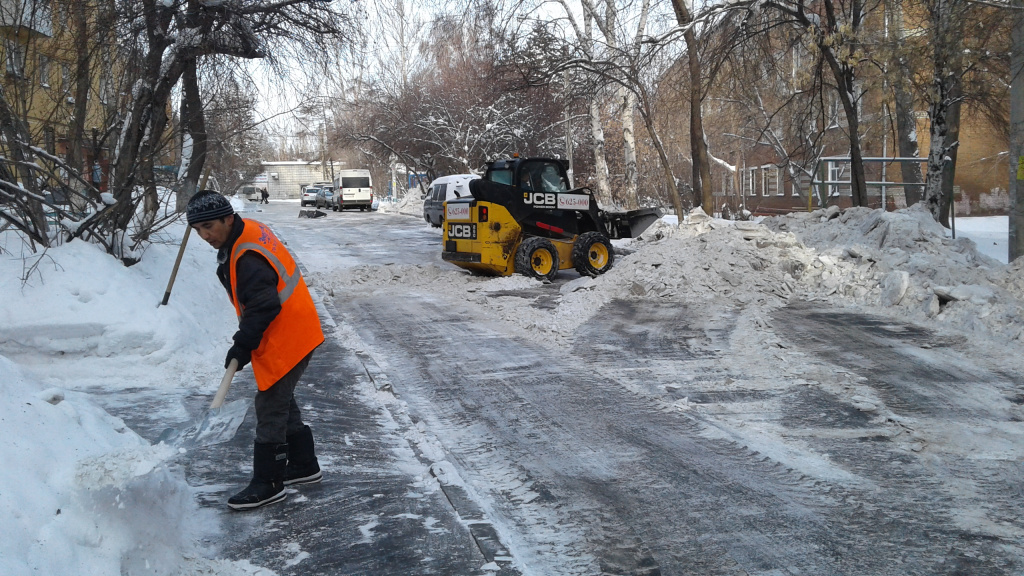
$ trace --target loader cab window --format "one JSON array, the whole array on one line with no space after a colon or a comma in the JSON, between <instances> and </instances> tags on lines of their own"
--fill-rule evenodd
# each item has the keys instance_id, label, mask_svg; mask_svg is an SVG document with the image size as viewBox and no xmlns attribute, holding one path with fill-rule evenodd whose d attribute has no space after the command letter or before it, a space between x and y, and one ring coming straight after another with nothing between
<instances>
[{"instance_id":1,"label":"loader cab window","mask_svg":"<svg viewBox=\"0 0 1024 576\"><path fill-rule=\"evenodd\" d=\"M547 192L563 192L567 189L566 184L559 171L555 166L548 164L542 168L540 175L540 179L542 191Z\"/></svg>"},{"instance_id":2,"label":"loader cab window","mask_svg":"<svg viewBox=\"0 0 1024 576\"><path fill-rule=\"evenodd\" d=\"M557 165L549 162L531 162L521 167L521 181L520 186L525 189L546 192L563 192L567 190L566 182L562 176L562 172Z\"/></svg>"},{"instance_id":3,"label":"loader cab window","mask_svg":"<svg viewBox=\"0 0 1024 576\"><path fill-rule=\"evenodd\" d=\"M513 175L511 170L507 169L498 169L488 172L488 179L494 182L502 184L511 185L513 184L512 179Z\"/></svg>"},{"instance_id":4,"label":"loader cab window","mask_svg":"<svg viewBox=\"0 0 1024 576\"><path fill-rule=\"evenodd\" d=\"M532 183L531 174L527 171L523 171L520 176L519 187L524 190L534 190L534 187Z\"/></svg>"}]
</instances>

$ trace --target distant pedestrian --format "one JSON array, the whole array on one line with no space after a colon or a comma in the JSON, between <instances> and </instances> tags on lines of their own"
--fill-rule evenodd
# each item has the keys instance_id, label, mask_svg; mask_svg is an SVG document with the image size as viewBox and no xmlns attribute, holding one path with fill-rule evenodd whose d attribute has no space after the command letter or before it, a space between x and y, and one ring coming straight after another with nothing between
<instances>
[{"instance_id":1,"label":"distant pedestrian","mask_svg":"<svg viewBox=\"0 0 1024 576\"><path fill-rule=\"evenodd\" d=\"M229 201L219 193L203 190L194 195L187 204L187 221L203 239L219 251L217 275L226 290L238 316L238 327L225 360L225 368L235 359L240 369L251 362L258 389L255 400L256 424L252 479L248 487L228 499L228 506L237 510L253 509L285 498L285 485L320 482L322 475L315 453L312 432L304 423L293 393L314 351L324 340L316 307L299 269L289 251L264 224L237 216Z\"/></svg>"},{"instance_id":2,"label":"distant pedestrian","mask_svg":"<svg viewBox=\"0 0 1024 576\"><path fill-rule=\"evenodd\" d=\"M269 194L268 189L264 188L261 190L262 202L262 203L267 204L269 204Z\"/></svg>"}]
</instances>

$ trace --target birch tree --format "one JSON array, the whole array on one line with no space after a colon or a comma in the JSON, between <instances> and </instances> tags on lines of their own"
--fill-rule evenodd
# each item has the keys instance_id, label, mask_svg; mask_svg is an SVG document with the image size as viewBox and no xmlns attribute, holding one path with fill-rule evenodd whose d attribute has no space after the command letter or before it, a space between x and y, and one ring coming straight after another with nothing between
<instances>
[{"instance_id":1,"label":"birch tree","mask_svg":"<svg viewBox=\"0 0 1024 576\"><path fill-rule=\"evenodd\" d=\"M1015 9L1013 24L1011 52L1012 56L1009 74L1011 108L1010 113L1009 185L1010 199L1008 257L1011 262L1024 255L1024 0L1013 0L1012 4Z\"/></svg>"},{"instance_id":2,"label":"birch tree","mask_svg":"<svg viewBox=\"0 0 1024 576\"><path fill-rule=\"evenodd\" d=\"M924 193L924 201L935 219L947 227L952 198L958 148L962 103L969 102L983 110L1006 103L1005 58L1010 31L1005 11L966 0L926 0L923 4L927 18L922 24L924 31L922 42L929 69L924 76L926 83L918 89L928 106L929 144ZM1005 123L1003 112L995 112L988 115L997 118L996 125Z\"/></svg>"}]
</instances>

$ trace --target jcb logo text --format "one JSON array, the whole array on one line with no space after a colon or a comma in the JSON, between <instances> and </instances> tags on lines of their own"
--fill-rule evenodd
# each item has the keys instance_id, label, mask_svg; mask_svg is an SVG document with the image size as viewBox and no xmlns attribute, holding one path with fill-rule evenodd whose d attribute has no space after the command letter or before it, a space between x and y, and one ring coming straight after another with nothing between
<instances>
[{"instance_id":1,"label":"jcb logo text","mask_svg":"<svg viewBox=\"0 0 1024 576\"><path fill-rule=\"evenodd\" d=\"M524 195L524 203L530 205L537 207L555 207L557 204L557 195L553 193L533 192L526 192Z\"/></svg>"},{"instance_id":2,"label":"jcb logo text","mask_svg":"<svg viewBox=\"0 0 1024 576\"><path fill-rule=\"evenodd\" d=\"M448 235L449 239L469 239L473 240L477 238L476 229L476 224L448 224Z\"/></svg>"}]
</instances>

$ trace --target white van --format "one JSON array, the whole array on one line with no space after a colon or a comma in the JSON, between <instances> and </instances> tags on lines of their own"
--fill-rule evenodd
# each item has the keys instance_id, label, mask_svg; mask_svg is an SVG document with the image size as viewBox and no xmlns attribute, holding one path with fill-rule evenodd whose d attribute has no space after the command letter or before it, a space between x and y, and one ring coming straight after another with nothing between
<instances>
[{"instance_id":1,"label":"white van","mask_svg":"<svg viewBox=\"0 0 1024 576\"><path fill-rule=\"evenodd\" d=\"M424 199L423 216L425 221L435 227L440 227L444 221L443 205L446 201L461 197L466 197L470 195L468 184L471 180L481 178L473 174L458 174L440 177L431 182Z\"/></svg>"},{"instance_id":2,"label":"white van","mask_svg":"<svg viewBox=\"0 0 1024 576\"><path fill-rule=\"evenodd\" d=\"M370 171L365 169L353 169L349 170L340 170L335 180L335 201L338 209L342 210L352 208L358 208L363 211L371 209L373 201L372 181Z\"/></svg>"}]
</instances>

